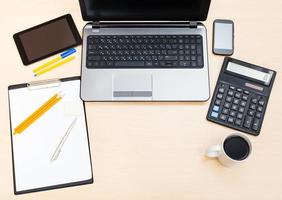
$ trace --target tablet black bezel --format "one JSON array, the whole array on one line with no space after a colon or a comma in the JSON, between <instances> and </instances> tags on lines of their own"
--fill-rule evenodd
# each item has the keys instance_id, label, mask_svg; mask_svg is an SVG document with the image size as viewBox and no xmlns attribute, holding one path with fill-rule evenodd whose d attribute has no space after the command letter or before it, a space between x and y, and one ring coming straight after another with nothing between
<instances>
[{"instance_id":1,"label":"tablet black bezel","mask_svg":"<svg viewBox=\"0 0 282 200\"><path fill-rule=\"evenodd\" d=\"M67 14L62 16L46 22L33 27L17 33L13 35L14 40L18 49L20 56L24 65L28 65L34 63L38 61L56 54L66 50L68 49L79 45L82 44L82 39L78 31L71 15L69 14ZM76 42L75 43L65 47L57 50L46 55L32 60L29 60L27 56L20 38L20 34L21 35L31 31L54 22L58 20L63 20L61 19L66 19Z\"/></svg>"}]
</instances>

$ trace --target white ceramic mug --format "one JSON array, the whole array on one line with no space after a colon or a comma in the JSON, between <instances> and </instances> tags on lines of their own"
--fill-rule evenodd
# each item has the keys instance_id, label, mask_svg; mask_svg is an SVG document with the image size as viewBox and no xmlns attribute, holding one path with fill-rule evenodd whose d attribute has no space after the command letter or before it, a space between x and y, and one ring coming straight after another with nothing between
<instances>
[{"instance_id":1,"label":"white ceramic mug","mask_svg":"<svg viewBox=\"0 0 282 200\"><path fill-rule=\"evenodd\" d=\"M226 167L231 167L242 163L245 162L250 155L252 151L252 146L250 140L244 135L238 133L234 133L234 134L229 135L223 139L223 140L221 144L211 146L207 151L206 156L212 158L216 158L218 159L220 163ZM230 140L232 138L236 137L236 136L240 137L247 143L248 147L248 152L243 159L235 159L231 157L227 154L230 153L227 148L225 151L224 145L226 141L226 140ZM232 151L235 153L237 152ZM240 149L237 150L240 151Z\"/></svg>"}]
</instances>

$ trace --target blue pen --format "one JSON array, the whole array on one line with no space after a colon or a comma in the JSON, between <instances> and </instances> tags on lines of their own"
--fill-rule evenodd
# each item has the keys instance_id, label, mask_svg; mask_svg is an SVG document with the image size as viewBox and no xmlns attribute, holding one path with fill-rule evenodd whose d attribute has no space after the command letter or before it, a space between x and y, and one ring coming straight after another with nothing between
<instances>
[{"instance_id":1,"label":"blue pen","mask_svg":"<svg viewBox=\"0 0 282 200\"><path fill-rule=\"evenodd\" d=\"M60 54L61 55L44 64L33 70L34 73L36 73L48 66L57 62L69 56L70 55L71 55L76 52L76 49L73 48L69 49L66 51Z\"/></svg>"}]
</instances>

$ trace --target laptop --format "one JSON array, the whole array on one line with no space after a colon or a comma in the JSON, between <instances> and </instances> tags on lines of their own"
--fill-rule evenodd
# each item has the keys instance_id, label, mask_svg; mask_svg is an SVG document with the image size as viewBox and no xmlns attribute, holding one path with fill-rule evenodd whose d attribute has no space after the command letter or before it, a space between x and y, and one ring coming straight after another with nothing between
<instances>
[{"instance_id":1,"label":"laptop","mask_svg":"<svg viewBox=\"0 0 282 200\"><path fill-rule=\"evenodd\" d=\"M79 0L83 20L88 21L83 30L83 39L81 77L81 98L85 101L207 101L210 95L209 88L209 78L207 44L207 32L205 27L200 21L206 20L211 0L144 0L140 1L132 0Z\"/></svg>"}]
</instances>

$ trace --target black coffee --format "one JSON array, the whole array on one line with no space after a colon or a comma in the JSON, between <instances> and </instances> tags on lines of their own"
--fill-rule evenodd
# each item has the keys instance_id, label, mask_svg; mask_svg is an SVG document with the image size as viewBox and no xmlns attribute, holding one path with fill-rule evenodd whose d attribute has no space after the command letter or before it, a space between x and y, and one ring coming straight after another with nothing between
<instances>
[{"instance_id":1,"label":"black coffee","mask_svg":"<svg viewBox=\"0 0 282 200\"><path fill-rule=\"evenodd\" d=\"M227 155L231 158L235 160L243 160L247 158L249 154L250 148L248 142L243 138L239 136L231 136L226 139L224 143L224 150Z\"/></svg>"}]
</instances>

